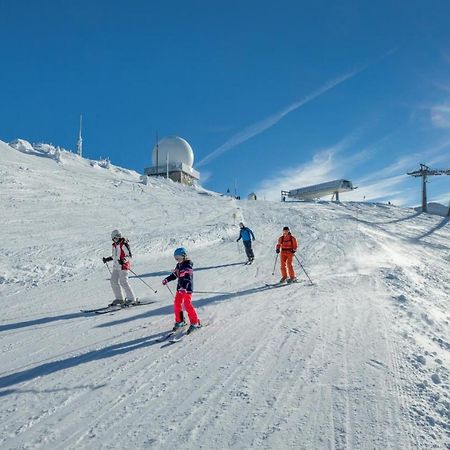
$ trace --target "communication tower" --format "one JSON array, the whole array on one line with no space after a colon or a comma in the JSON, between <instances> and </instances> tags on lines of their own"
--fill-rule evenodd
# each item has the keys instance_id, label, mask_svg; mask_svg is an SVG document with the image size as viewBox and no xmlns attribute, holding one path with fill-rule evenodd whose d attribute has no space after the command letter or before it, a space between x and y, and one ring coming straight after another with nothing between
<instances>
[{"instance_id":1,"label":"communication tower","mask_svg":"<svg viewBox=\"0 0 450 450\"><path fill-rule=\"evenodd\" d=\"M82 115L80 115L80 119L79 136L77 142L77 154L80 156L82 156L82 148L83 144L82 133Z\"/></svg>"}]
</instances>

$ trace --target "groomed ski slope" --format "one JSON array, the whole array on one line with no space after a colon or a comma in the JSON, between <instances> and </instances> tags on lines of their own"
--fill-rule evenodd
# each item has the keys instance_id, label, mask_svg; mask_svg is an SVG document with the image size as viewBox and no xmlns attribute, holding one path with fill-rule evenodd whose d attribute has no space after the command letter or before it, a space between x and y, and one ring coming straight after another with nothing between
<instances>
[{"instance_id":1,"label":"groomed ski slope","mask_svg":"<svg viewBox=\"0 0 450 450\"><path fill-rule=\"evenodd\" d=\"M449 448L450 425L449 366L450 223L443 218L419 214L410 209L364 203L281 203L240 201L158 179L144 186L136 173L111 166L108 170L64 151L60 160L21 153L0 142L0 201L3 238L0 243L1 349L0 380L0 449L174 449L433 449ZM172 297L160 282L174 266L173 248L187 246L195 265L195 288L194 303L207 326L175 344L156 343L155 338L172 327ZM110 254L110 231L118 227L130 240L134 256L134 271L157 291L156 295L136 277L130 279L138 296L158 300L153 304L99 316L82 314L79 309L105 306L112 298L108 272L100 257ZM275 243L284 225L289 225L300 242L299 256L315 284L311 286L299 269L300 284L270 289L264 285L278 280L279 272L272 276ZM242 247L235 244L241 219L256 232L254 265L246 266Z\"/></svg>"}]
</instances>

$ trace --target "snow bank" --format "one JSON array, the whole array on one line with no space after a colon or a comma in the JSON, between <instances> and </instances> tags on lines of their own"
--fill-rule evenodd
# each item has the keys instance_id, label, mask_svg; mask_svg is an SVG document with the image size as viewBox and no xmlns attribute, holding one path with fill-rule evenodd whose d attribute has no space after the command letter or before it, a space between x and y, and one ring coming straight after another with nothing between
<instances>
[{"instance_id":1,"label":"snow bank","mask_svg":"<svg viewBox=\"0 0 450 450\"><path fill-rule=\"evenodd\" d=\"M429 214L438 215L443 217L447 217L448 216L449 208L448 206L445 206L439 203L431 202L427 204L427 213ZM415 210L419 212L422 212L422 207L416 207Z\"/></svg>"},{"instance_id":2,"label":"snow bank","mask_svg":"<svg viewBox=\"0 0 450 450\"><path fill-rule=\"evenodd\" d=\"M25 140L21 139L17 139L9 143L11 147L23 153L29 154L31 155L47 157L56 160L57 162L61 162L61 151L67 151L60 148L61 147L56 147L50 144L39 143L37 144L32 144Z\"/></svg>"}]
</instances>

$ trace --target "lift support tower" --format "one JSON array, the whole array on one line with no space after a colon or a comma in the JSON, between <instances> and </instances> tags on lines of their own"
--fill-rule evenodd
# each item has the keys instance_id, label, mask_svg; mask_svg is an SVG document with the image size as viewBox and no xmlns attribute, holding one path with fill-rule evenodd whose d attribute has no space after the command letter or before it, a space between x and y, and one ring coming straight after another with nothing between
<instances>
[{"instance_id":1,"label":"lift support tower","mask_svg":"<svg viewBox=\"0 0 450 450\"><path fill-rule=\"evenodd\" d=\"M420 164L420 169L412 172L408 172L407 174L415 177L422 177L422 212L427 212L427 196L426 185L428 176L443 175L450 175L450 169L431 169L424 164Z\"/></svg>"}]
</instances>

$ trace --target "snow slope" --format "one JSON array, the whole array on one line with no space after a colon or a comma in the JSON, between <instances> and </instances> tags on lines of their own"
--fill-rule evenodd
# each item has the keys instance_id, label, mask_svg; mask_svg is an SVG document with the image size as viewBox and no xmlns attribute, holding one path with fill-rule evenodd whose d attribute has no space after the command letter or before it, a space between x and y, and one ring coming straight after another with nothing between
<instances>
[{"instance_id":1,"label":"snow slope","mask_svg":"<svg viewBox=\"0 0 450 450\"><path fill-rule=\"evenodd\" d=\"M382 449L450 448L449 350L450 225L447 219L391 206L356 203L283 203L239 201L156 178L144 186L135 172L91 162L63 150L57 158L19 151L0 141L0 183L3 238L0 245L1 345L0 386L0 448L91 449L131 448L274 449ZM157 343L154 339L172 326L172 297L159 281L173 268L172 250L180 244L189 248L196 270L194 303L207 326L177 344ZM99 316L84 315L79 309L104 305L112 299L108 272L100 260L110 252L110 232L117 227L130 239L134 255L134 271L157 291L156 296L139 278L130 278L138 296L158 300L154 304ZM269 289L264 285L278 280L279 274L272 276L275 241L284 225L289 225L300 242L299 256L315 285L310 285L302 272L297 285ZM241 219L255 231L255 264L243 267L244 251L235 241Z\"/></svg>"}]
</instances>

